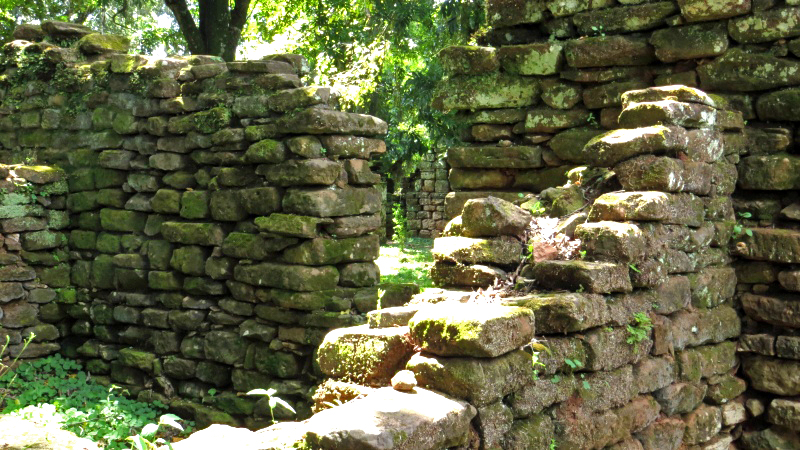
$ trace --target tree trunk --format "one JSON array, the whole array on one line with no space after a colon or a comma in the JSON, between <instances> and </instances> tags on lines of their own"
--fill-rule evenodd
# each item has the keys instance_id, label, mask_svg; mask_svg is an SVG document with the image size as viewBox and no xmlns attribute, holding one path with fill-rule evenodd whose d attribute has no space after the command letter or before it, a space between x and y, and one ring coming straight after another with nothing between
<instances>
[{"instance_id":1,"label":"tree trunk","mask_svg":"<svg viewBox=\"0 0 800 450\"><path fill-rule=\"evenodd\" d=\"M193 54L208 54L222 57L226 61L234 60L243 29L248 17L250 0L235 0L234 7L230 10L228 0L198 0L199 17L196 23L185 0L164 0L166 5L172 12L186 40L189 51Z\"/></svg>"}]
</instances>

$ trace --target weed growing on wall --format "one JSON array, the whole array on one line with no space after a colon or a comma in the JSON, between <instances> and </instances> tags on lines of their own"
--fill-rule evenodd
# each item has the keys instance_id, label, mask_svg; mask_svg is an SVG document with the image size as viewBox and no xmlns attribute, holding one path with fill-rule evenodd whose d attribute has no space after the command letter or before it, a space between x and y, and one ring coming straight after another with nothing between
<instances>
[{"instance_id":1,"label":"weed growing on wall","mask_svg":"<svg viewBox=\"0 0 800 450\"><path fill-rule=\"evenodd\" d=\"M400 203L394 203L392 207L393 229L394 233L393 240L400 245L404 245L408 238L408 229L406 216Z\"/></svg>"},{"instance_id":2,"label":"weed growing on wall","mask_svg":"<svg viewBox=\"0 0 800 450\"><path fill-rule=\"evenodd\" d=\"M626 340L627 343L635 346L649 337L649 334L652 328L652 322L648 315L644 312L634 313L634 324L627 325L628 337ZM635 347L637 351L639 347Z\"/></svg>"},{"instance_id":3,"label":"weed growing on wall","mask_svg":"<svg viewBox=\"0 0 800 450\"><path fill-rule=\"evenodd\" d=\"M62 428L101 444L105 449L118 450L129 448L128 438L139 433L145 426L154 422L166 409L166 405L159 402L145 403L127 398L124 391L114 385L107 387L95 383L77 362L56 355L22 364L15 370L0 375L0 386L8 392L6 400L2 406L2 414L12 413L28 419L46 418L51 422L55 422ZM191 429L191 424L186 429L187 434Z\"/></svg>"}]
</instances>

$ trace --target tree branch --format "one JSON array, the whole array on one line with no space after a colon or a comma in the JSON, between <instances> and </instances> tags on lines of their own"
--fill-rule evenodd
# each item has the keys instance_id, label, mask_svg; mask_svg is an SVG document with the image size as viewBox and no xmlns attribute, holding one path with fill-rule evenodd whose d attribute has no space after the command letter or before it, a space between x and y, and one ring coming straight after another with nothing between
<instances>
[{"instance_id":1,"label":"tree branch","mask_svg":"<svg viewBox=\"0 0 800 450\"><path fill-rule=\"evenodd\" d=\"M206 44L196 23L193 18L185 0L164 0L165 4L169 8L177 22L182 33L186 40L189 51L193 54L202 54L207 53Z\"/></svg>"},{"instance_id":2,"label":"tree branch","mask_svg":"<svg viewBox=\"0 0 800 450\"><path fill-rule=\"evenodd\" d=\"M226 60L231 60L235 59L235 53L242 35L243 29L249 17L249 7L252 0L235 0L234 6L231 12L230 21L223 56Z\"/></svg>"}]
</instances>

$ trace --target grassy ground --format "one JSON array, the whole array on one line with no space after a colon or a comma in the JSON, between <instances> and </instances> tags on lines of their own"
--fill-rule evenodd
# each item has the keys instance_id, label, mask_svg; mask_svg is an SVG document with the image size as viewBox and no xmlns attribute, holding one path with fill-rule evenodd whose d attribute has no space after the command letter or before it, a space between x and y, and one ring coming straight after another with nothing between
<instances>
[{"instance_id":1,"label":"grassy ground","mask_svg":"<svg viewBox=\"0 0 800 450\"><path fill-rule=\"evenodd\" d=\"M380 256L376 262L380 268L382 282L406 283L415 283L424 288L434 287L428 273L433 263L433 258L431 254L431 249L433 245L433 239L417 238L410 238L404 245L394 244L388 244L381 247Z\"/></svg>"}]
</instances>

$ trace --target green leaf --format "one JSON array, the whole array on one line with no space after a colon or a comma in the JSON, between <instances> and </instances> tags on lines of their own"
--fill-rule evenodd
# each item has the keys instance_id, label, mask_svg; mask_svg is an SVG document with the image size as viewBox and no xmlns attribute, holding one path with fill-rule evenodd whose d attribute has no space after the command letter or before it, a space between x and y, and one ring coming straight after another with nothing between
<instances>
[{"instance_id":1,"label":"green leaf","mask_svg":"<svg viewBox=\"0 0 800 450\"><path fill-rule=\"evenodd\" d=\"M271 395L268 390L262 389L255 389L246 393L246 395L264 395L269 396Z\"/></svg>"},{"instance_id":2,"label":"green leaf","mask_svg":"<svg viewBox=\"0 0 800 450\"><path fill-rule=\"evenodd\" d=\"M276 400L276 403L291 411L291 412L296 414L296 412L292 406L282 399L278 397L273 397L269 400ZM275 405L270 404L273 408Z\"/></svg>"},{"instance_id":3,"label":"green leaf","mask_svg":"<svg viewBox=\"0 0 800 450\"><path fill-rule=\"evenodd\" d=\"M159 424L163 424L182 431L184 430L183 426L177 421L181 419L173 414L166 414L162 415L159 421Z\"/></svg>"},{"instance_id":4,"label":"green leaf","mask_svg":"<svg viewBox=\"0 0 800 450\"><path fill-rule=\"evenodd\" d=\"M149 423L143 427L141 432L140 435L148 439L152 438L157 432L159 427L159 425L154 423Z\"/></svg>"}]
</instances>

